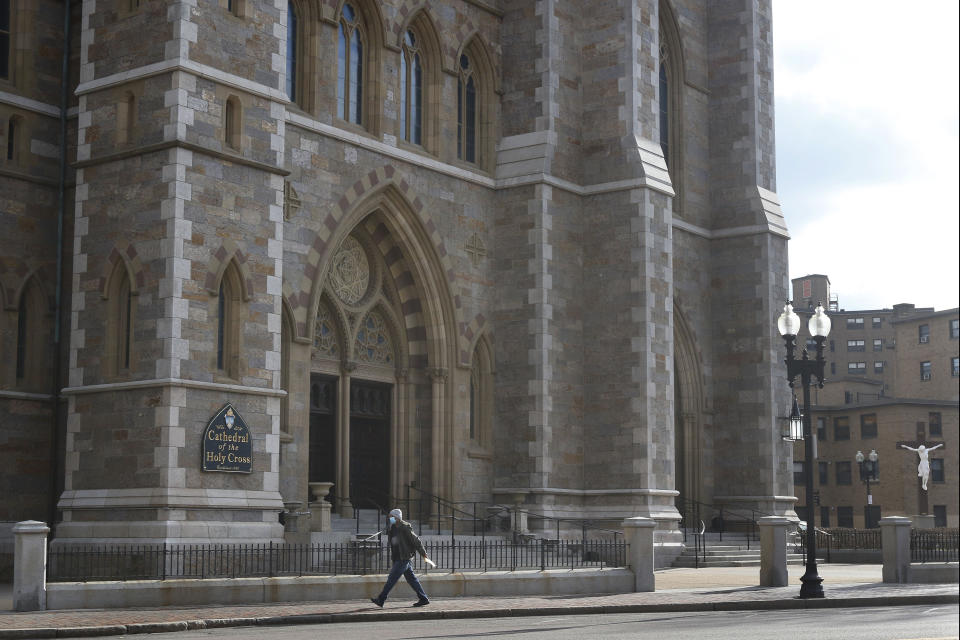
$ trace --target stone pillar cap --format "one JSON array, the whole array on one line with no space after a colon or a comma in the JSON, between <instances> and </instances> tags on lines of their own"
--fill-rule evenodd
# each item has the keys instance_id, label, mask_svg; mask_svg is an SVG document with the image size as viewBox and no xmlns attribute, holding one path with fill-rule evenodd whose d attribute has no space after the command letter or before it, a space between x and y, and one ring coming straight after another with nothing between
<instances>
[{"instance_id":1,"label":"stone pillar cap","mask_svg":"<svg viewBox=\"0 0 960 640\"><path fill-rule=\"evenodd\" d=\"M32 520L19 522L13 525L12 530L13 533L28 534L32 534L49 533L50 530L44 522Z\"/></svg>"},{"instance_id":2,"label":"stone pillar cap","mask_svg":"<svg viewBox=\"0 0 960 640\"><path fill-rule=\"evenodd\" d=\"M757 520L758 524L763 526L786 525L792 524L793 521L788 518L784 516L765 516Z\"/></svg>"},{"instance_id":3,"label":"stone pillar cap","mask_svg":"<svg viewBox=\"0 0 960 640\"><path fill-rule=\"evenodd\" d=\"M632 527L651 528L656 527L656 521L650 518L638 516L627 518L623 522L623 527Z\"/></svg>"}]
</instances>

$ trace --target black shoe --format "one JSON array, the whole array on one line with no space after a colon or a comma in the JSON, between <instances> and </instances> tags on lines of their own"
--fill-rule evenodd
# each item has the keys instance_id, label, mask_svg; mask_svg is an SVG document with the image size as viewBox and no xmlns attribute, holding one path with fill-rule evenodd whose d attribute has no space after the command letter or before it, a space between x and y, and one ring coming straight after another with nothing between
<instances>
[{"instance_id":1,"label":"black shoe","mask_svg":"<svg viewBox=\"0 0 960 640\"><path fill-rule=\"evenodd\" d=\"M415 607L421 607L429 604L430 602L429 600L424 598L425 599L420 599L411 606Z\"/></svg>"},{"instance_id":2,"label":"black shoe","mask_svg":"<svg viewBox=\"0 0 960 640\"><path fill-rule=\"evenodd\" d=\"M377 606L381 608L384 606L384 602L379 600L376 598L371 598L370 601Z\"/></svg>"}]
</instances>

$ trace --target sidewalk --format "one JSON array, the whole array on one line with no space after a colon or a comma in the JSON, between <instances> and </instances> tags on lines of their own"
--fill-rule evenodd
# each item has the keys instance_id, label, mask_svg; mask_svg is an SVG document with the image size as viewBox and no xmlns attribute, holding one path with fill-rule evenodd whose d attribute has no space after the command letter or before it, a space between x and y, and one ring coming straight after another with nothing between
<instances>
[{"instance_id":1,"label":"sidewalk","mask_svg":"<svg viewBox=\"0 0 960 640\"><path fill-rule=\"evenodd\" d=\"M581 595L434 599L427 608L411 608L414 598L405 584L399 584L382 610L367 602L339 601L263 605L180 608L54 611L30 613L4 612L0 617L0 638L46 638L80 636L101 636L220 627L383 620L494 617L567 614L778 609L946 604L960 602L960 585L888 585L881 583L881 566L825 564L819 566L826 597L819 600L798 600L799 579L804 567L789 567L791 587L757 588L758 568L669 569L656 572L657 592L608 595ZM10 607L9 585L0 596L0 606Z\"/></svg>"}]
</instances>

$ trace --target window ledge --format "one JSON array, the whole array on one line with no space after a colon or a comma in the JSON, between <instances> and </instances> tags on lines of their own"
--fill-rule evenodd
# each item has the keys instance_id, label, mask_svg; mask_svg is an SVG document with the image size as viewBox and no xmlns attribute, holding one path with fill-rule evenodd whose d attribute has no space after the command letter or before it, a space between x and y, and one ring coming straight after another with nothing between
<instances>
[{"instance_id":1,"label":"window ledge","mask_svg":"<svg viewBox=\"0 0 960 640\"><path fill-rule=\"evenodd\" d=\"M468 458L471 458L485 460L492 460L493 455L489 450L481 448L468 449L467 454Z\"/></svg>"}]
</instances>

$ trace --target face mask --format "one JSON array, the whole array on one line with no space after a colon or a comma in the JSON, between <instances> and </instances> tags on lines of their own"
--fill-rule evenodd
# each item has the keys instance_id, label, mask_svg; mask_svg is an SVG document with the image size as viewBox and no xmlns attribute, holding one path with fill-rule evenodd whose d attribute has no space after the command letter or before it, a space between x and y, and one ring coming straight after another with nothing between
<instances>
[{"instance_id":1,"label":"face mask","mask_svg":"<svg viewBox=\"0 0 960 640\"><path fill-rule=\"evenodd\" d=\"M392 516L390 517L389 518L389 523L391 526L395 524L396 524L396 518Z\"/></svg>"}]
</instances>

